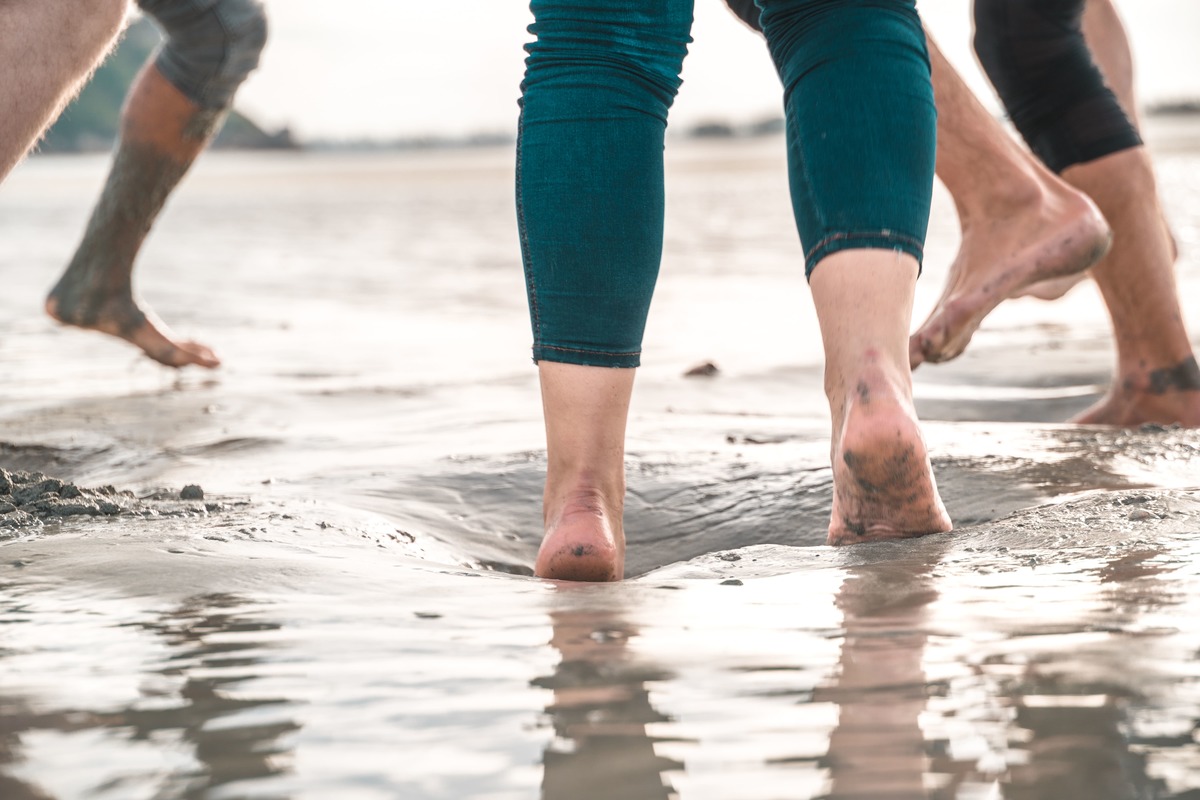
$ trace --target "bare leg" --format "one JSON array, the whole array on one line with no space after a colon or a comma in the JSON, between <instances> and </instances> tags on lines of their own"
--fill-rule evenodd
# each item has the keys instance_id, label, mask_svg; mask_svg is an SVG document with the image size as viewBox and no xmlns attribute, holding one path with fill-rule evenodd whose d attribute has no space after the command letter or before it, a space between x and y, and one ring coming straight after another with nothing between
<instances>
[{"instance_id":1,"label":"bare leg","mask_svg":"<svg viewBox=\"0 0 1200 800\"><path fill-rule=\"evenodd\" d=\"M1063 177L1092 197L1110 222L1114 233L1112 252L1092 269L1112 321L1118 361L1113 387L1102 401L1077 418L1075 422L1131 426L1146 423L1177 423L1191 427L1200 426L1200 372L1185 329L1175 282L1170 240L1163 223L1150 157L1144 147L1137 147L1066 169Z\"/></svg>"},{"instance_id":2,"label":"bare leg","mask_svg":"<svg viewBox=\"0 0 1200 800\"><path fill-rule=\"evenodd\" d=\"M10 172L78 90L111 45L124 23L127 0L8 0L0 6L0 88L0 181Z\"/></svg>"},{"instance_id":3,"label":"bare leg","mask_svg":"<svg viewBox=\"0 0 1200 800\"><path fill-rule=\"evenodd\" d=\"M589 581L614 581L623 578L625 545L622 519L625 488L624 461L624 439L635 370L591 367L542 361L539 365L547 439L548 463L544 499L545 536L536 559L535 574L546 578Z\"/></svg>"},{"instance_id":4,"label":"bare leg","mask_svg":"<svg viewBox=\"0 0 1200 800\"><path fill-rule=\"evenodd\" d=\"M1120 16L1111 0L1088 0L1083 17L1083 31L1094 59L1104 76L1106 83L1116 96L1123 109L1139 130L1143 130L1140 105L1135 95L1134 59L1126 30ZM1178 258L1177 241L1164 214L1163 223L1169 231L1172 261Z\"/></svg>"},{"instance_id":5,"label":"bare leg","mask_svg":"<svg viewBox=\"0 0 1200 800\"><path fill-rule=\"evenodd\" d=\"M1135 96L1133 54L1125 28L1117 11L1110 0L1088 0L1082 20L1084 34L1094 61L1100 69L1106 84L1113 92L1122 108L1139 131L1143 129L1139 105ZM1045 300L1054 300L1062 296L1087 276L1080 274L1049 281L1031 287L1025 294ZM1164 214L1162 222L1169 236L1172 262L1179 256L1176 241Z\"/></svg>"},{"instance_id":6,"label":"bare leg","mask_svg":"<svg viewBox=\"0 0 1200 800\"><path fill-rule=\"evenodd\" d=\"M918 265L912 257L884 250L847 250L824 259L813 272L810 283L822 333L826 357L825 386L832 417L831 451L834 481L834 500L828 542L833 545L922 536L951 530L951 523L940 498L912 403L911 376L906 345Z\"/></svg>"},{"instance_id":7,"label":"bare leg","mask_svg":"<svg viewBox=\"0 0 1200 800\"><path fill-rule=\"evenodd\" d=\"M193 364L213 369L221 363L213 352L203 344L179 339L136 298L132 283L133 261L167 198L211 138L223 116L223 111L199 108L167 81L153 64L148 64L137 77L123 111L120 141L112 169L77 252L46 301L46 312L60 322L109 334L132 343L156 361L175 368Z\"/></svg>"},{"instance_id":8,"label":"bare leg","mask_svg":"<svg viewBox=\"0 0 1200 800\"><path fill-rule=\"evenodd\" d=\"M937 173L955 200L962 229L962 242L939 303L910 340L910 365L950 360L962 353L981 322L999 303L1037 283L1060 276L1081 274L1104 253L1108 245L1108 228L1092 202L1051 173L1008 135L982 106L930 39L929 44L938 113Z\"/></svg>"},{"instance_id":9,"label":"bare leg","mask_svg":"<svg viewBox=\"0 0 1200 800\"><path fill-rule=\"evenodd\" d=\"M1100 69L1106 84L1114 93L1122 108L1137 128L1141 129L1140 113L1134 91L1134 68L1132 50L1125 28L1116 9L1109 0L1087 0L1082 20L1084 36L1096 64Z\"/></svg>"}]
</instances>

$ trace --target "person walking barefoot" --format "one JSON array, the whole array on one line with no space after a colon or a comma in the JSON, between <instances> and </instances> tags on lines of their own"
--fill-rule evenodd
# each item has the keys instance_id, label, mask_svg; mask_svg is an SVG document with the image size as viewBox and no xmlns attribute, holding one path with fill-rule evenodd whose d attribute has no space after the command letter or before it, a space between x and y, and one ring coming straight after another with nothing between
<instances>
[{"instance_id":1,"label":"person walking barefoot","mask_svg":"<svg viewBox=\"0 0 1200 800\"><path fill-rule=\"evenodd\" d=\"M553 579L608 581L623 577L625 544L623 524L625 430L642 337L661 257L663 225L663 144L668 111L678 89L692 21L692 0L533 0L534 25L523 89L517 161L517 204L529 304L547 434L547 472L543 511L545 530L534 573ZM834 544L912 537L951 530L912 405L908 339L912 300L927 227L934 167L935 112L924 36L913 0L879 0L868 7L848 0L761 0L763 28L784 87L792 199L827 359L825 387L831 410L835 495L828 540Z\"/></svg>"},{"instance_id":2,"label":"person walking barefoot","mask_svg":"<svg viewBox=\"0 0 1200 800\"><path fill-rule=\"evenodd\" d=\"M133 284L134 264L140 248L168 198L218 130L240 85L258 64L267 36L266 20L260 0L138 0L139 7L159 24L166 36L164 44L140 72L130 90L122 115L118 146L108 178L76 252L46 300L46 312L61 323L108 334L131 343L159 363L176 368L193 365L212 369L221 362L208 346L176 336L136 294Z\"/></svg>"},{"instance_id":3,"label":"person walking barefoot","mask_svg":"<svg viewBox=\"0 0 1200 800\"><path fill-rule=\"evenodd\" d=\"M1200 372L1184 322L1174 276L1174 244L1159 199L1152 161L1133 120L1094 59L1083 27L1088 0L975 0L976 51L987 74L1023 138L1047 166L1094 201L1113 230L1112 250L1090 270L1109 313L1116 351L1115 375L1108 393L1098 403L1075 418L1073 422L1127 427L1155 423L1200 427ZM1107 18L1109 35L1095 32L1106 27L1093 21L1093 34L1110 51L1128 43L1112 29L1115 10ZM1131 81L1115 80L1129 95L1124 102L1132 104ZM1117 74L1132 73L1118 65L1109 67Z\"/></svg>"}]
</instances>

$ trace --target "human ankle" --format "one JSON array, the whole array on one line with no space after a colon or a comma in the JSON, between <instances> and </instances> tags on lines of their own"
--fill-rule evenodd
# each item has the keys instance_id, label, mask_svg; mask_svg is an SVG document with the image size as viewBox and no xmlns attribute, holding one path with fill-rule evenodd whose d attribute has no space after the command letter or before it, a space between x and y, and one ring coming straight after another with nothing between
<instances>
[{"instance_id":1,"label":"human ankle","mask_svg":"<svg viewBox=\"0 0 1200 800\"><path fill-rule=\"evenodd\" d=\"M1153 360L1143 358L1133 362L1137 364L1136 368L1122 366L1118 368L1116 383L1126 395L1144 394L1158 396L1166 395L1176 392L1191 392L1200 391L1200 368L1194 355L1190 354L1183 357Z\"/></svg>"},{"instance_id":2,"label":"human ankle","mask_svg":"<svg viewBox=\"0 0 1200 800\"><path fill-rule=\"evenodd\" d=\"M976 226L1042 209L1051 195L1051 187L1031 169L1019 168L1002 174L990 176L980 181L975 190L961 193L955 199L961 227L966 231ZM980 185L984 187L982 191L978 189Z\"/></svg>"},{"instance_id":3,"label":"human ankle","mask_svg":"<svg viewBox=\"0 0 1200 800\"><path fill-rule=\"evenodd\" d=\"M544 495L544 519L547 529L554 527L565 517L581 514L586 514L602 518L613 518L619 520L623 511L624 481L622 475L621 479L610 479L606 481L578 478L571 480L560 480L548 479Z\"/></svg>"},{"instance_id":4,"label":"human ankle","mask_svg":"<svg viewBox=\"0 0 1200 800\"><path fill-rule=\"evenodd\" d=\"M911 398L911 371L906 358L898 360L893 357L880 357L877 351L871 350L862 360L840 369L827 371L825 389L827 397L831 404L838 402L853 402L856 398L861 399L864 391Z\"/></svg>"},{"instance_id":5,"label":"human ankle","mask_svg":"<svg viewBox=\"0 0 1200 800\"><path fill-rule=\"evenodd\" d=\"M586 581L619 581L623 575L625 545L622 518L623 500L590 488L584 488L557 492L547 491L544 511L545 529L535 564L535 575L549 579Z\"/></svg>"}]
</instances>

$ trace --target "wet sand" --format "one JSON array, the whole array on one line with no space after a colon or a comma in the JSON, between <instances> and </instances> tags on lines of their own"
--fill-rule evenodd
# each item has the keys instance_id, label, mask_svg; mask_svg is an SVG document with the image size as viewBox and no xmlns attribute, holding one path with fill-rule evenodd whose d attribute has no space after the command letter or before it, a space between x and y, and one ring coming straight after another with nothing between
<instances>
[{"instance_id":1,"label":"wet sand","mask_svg":"<svg viewBox=\"0 0 1200 800\"><path fill-rule=\"evenodd\" d=\"M178 330L213 344L227 364L218 373L175 375L100 337L60 328L38 316L41 298L66 260L102 173L101 159L47 159L26 164L0 192L0 468L49 475L12 481L26 513L0 528L0 798L40 798L739 798L1186 798L1200 795L1200 614L1200 433L1159 427L1127 432L1063 425L1102 392L1111 361L1102 312L1088 289L1053 307L1028 300L1000 309L959 362L918 371L917 400L955 533L910 543L824 548L831 490L815 319L803 285L778 141L671 145L668 247L630 427L629 580L616 586L558 586L529 577L540 527L541 433L511 206L511 155L501 151L404 156L213 157L172 204L143 260L141 291ZM1178 275L1192 314L1200 293L1200 152L1173 146L1160 157L1167 203L1184 248ZM940 194L915 317L935 300L955 243L952 209ZM709 361L716 373L684 377Z\"/></svg>"}]
</instances>

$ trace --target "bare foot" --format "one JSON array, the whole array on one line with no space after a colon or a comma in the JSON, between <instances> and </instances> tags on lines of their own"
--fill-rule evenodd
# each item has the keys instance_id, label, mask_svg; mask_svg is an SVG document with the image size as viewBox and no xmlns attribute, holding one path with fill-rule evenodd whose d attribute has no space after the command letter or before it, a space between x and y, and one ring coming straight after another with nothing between
<instances>
[{"instance_id":1,"label":"bare foot","mask_svg":"<svg viewBox=\"0 0 1200 800\"><path fill-rule=\"evenodd\" d=\"M952 530L952 524L938 493L927 451L910 401L883 380L868 379L860 382L855 396L848 400L842 431L833 448L834 499L827 544L838 545L918 537Z\"/></svg>"},{"instance_id":2,"label":"bare foot","mask_svg":"<svg viewBox=\"0 0 1200 800\"><path fill-rule=\"evenodd\" d=\"M1050 280L1081 274L1107 252L1110 241L1110 230L1095 206L1080 193L1064 191L1051 194L1043 193L1040 203L1025 206L1014 216L987 219L964 228L962 243L942 296L931 315L909 339L910 367L926 362L944 362L962 354L983 319L1004 300Z\"/></svg>"},{"instance_id":3,"label":"bare foot","mask_svg":"<svg viewBox=\"0 0 1200 800\"><path fill-rule=\"evenodd\" d=\"M1038 282L1017 293L1013 297L1031 297L1045 301L1054 301L1061 298L1086 279L1088 275L1087 270L1075 274Z\"/></svg>"},{"instance_id":4,"label":"bare foot","mask_svg":"<svg viewBox=\"0 0 1200 800\"><path fill-rule=\"evenodd\" d=\"M1036 283L1013 296L1022 297L1027 296L1046 301L1054 301L1063 297L1076 286L1087 278L1088 272L1082 271L1075 274ZM1177 261L1179 252L1177 239L1168 221L1163 216L1163 224L1166 229L1170 248L1170 257L1173 262Z\"/></svg>"},{"instance_id":5,"label":"bare foot","mask_svg":"<svg viewBox=\"0 0 1200 800\"><path fill-rule=\"evenodd\" d=\"M1200 427L1200 367L1193 356L1173 367L1150 371L1142 375L1130 375L1114 384L1105 397L1095 405L1070 421L1074 423L1134 427L1149 423L1176 424L1191 428Z\"/></svg>"},{"instance_id":6,"label":"bare foot","mask_svg":"<svg viewBox=\"0 0 1200 800\"><path fill-rule=\"evenodd\" d=\"M546 532L535 563L535 574L540 577L559 580L605 582L622 580L624 572L624 553L625 545L620 513L609 512L602 498L594 493L574 492L567 497L560 509L552 513L548 504Z\"/></svg>"},{"instance_id":7,"label":"bare foot","mask_svg":"<svg viewBox=\"0 0 1200 800\"><path fill-rule=\"evenodd\" d=\"M45 309L51 317L65 324L101 332L124 340L139 348L150 358L164 365L177 368L194 365L212 369L222 363L210 348L197 342L176 338L167 326L152 313L142 309L130 293L104 295L75 283L69 269L47 299Z\"/></svg>"},{"instance_id":8,"label":"bare foot","mask_svg":"<svg viewBox=\"0 0 1200 800\"><path fill-rule=\"evenodd\" d=\"M1170 252L1170 256L1172 263L1178 262L1179 252L1178 238L1165 214L1162 218L1164 227L1166 228L1167 237L1169 242Z\"/></svg>"}]
</instances>

